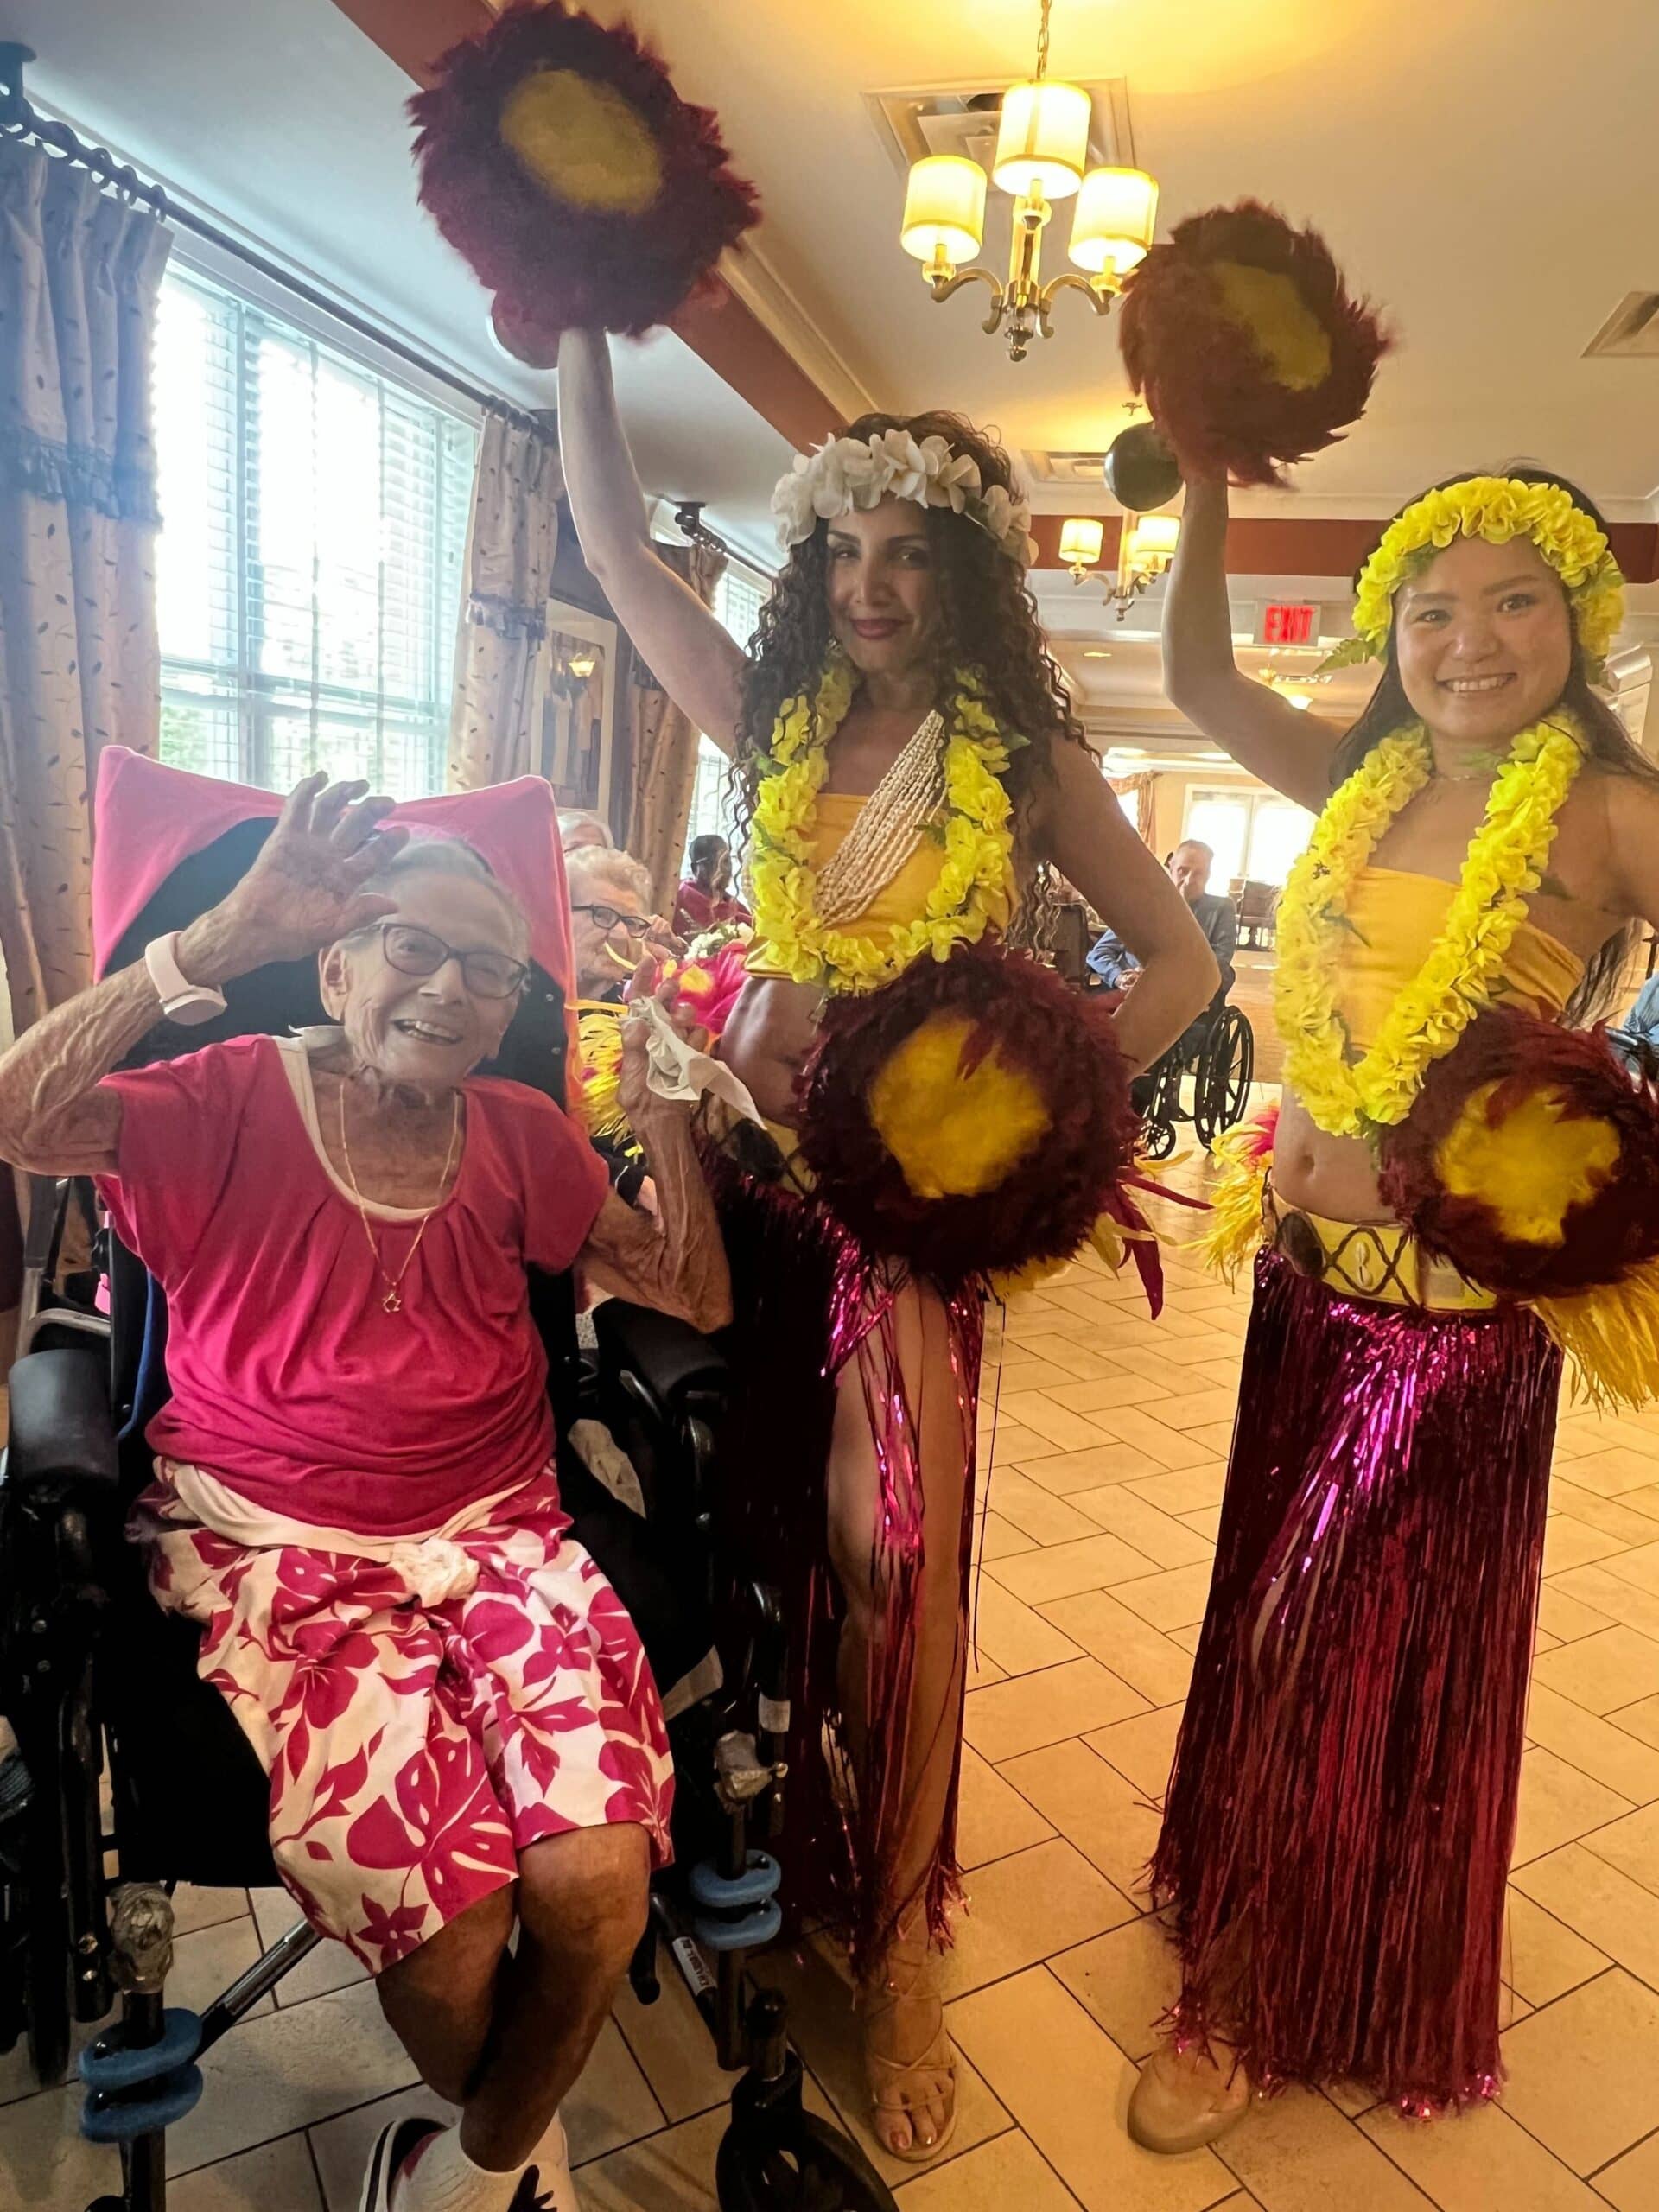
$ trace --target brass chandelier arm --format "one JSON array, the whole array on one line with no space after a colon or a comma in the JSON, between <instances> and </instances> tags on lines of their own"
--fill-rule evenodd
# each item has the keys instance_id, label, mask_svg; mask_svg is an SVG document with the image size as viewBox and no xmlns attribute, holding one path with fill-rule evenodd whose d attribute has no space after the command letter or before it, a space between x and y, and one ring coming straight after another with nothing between
<instances>
[{"instance_id":1,"label":"brass chandelier arm","mask_svg":"<svg viewBox=\"0 0 1659 2212\"><path fill-rule=\"evenodd\" d=\"M982 325L987 333L995 333L1003 315L1006 301L1006 289L1002 283L988 269L976 264L945 275L925 271L933 299L942 303L963 287L977 280L990 287L994 299L992 312Z\"/></svg>"},{"instance_id":2,"label":"brass chandelier arm","mask_svg":"<svg viewBox=\"0 0 1659 2212\"><path fill-rule=\"evenodd\" d=\"M1055 298L1062 289L1077 289L1086 297L1097 316L1109 315L1116 296L1115 290L1100 286L1098 283L1069 272L1060 272L1039 289L1033 300L1041 335L1046 340L1053 335L1050 315Z\"/></svg>"}]
</instances>

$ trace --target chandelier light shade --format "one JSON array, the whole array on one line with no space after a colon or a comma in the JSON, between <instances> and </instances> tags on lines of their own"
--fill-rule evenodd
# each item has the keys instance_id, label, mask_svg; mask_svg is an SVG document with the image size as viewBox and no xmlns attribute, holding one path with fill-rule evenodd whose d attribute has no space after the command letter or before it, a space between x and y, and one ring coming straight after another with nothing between
<instances>
[{"instance_id":1,"label":"chandelier light shade","mask_svg":"<svg viewBox=\"0 0 1659 2212\"><path fill-rule=\"evenodd\" d=\"M1003 99L992 177L1000 188L1017 197L1043 196L1053 200L1077 194L1087 168L1092 105L1088 92L1075 85L1039 79L1022 81L1009 87Z\"/></svg>"},{"instance_id":2,"label":"chandelier light shade","mask_svg":"<svg viewBox=\"0 0 1659 2212\"><path fill-rule=\"evenodd\" d=\"M1103 540L1103 524L1096 518L1071 518L1063 522L1058 549L1060 561L1071 568L1075 576L1080 579L1082 572L1100 561Z\"/></svg>"},{"instance_id":3,"label":"chandelier light shade","mask_svg":"<svg viewBox=\"0 0 1659 2212\"><path fill-rule=\"evenodd\" d=\"M977 162L957 156L935 156L914 162L910 169L901 237L904 250L925 264L938 260L955 265L969 260L979 250L983 237L987 190L986 174Z\"/></svg>"},{"instance_id":4,"label":"chandelier light shade","mask_svg":"<svg viewBox=\"0 0 1659 2212\"><path fill-rule=\"evenodd\" d=\"M1160 574L1173 556L1179 537L1180 517L1166 514L1152 514L1140 516L1133 524L1132 561L1136 569L1159 564L1152 572Z\"/></svg>"},{"instance_id":5,"label":"chandelier light shade","mask_svg":"<svg viewBox=\"0 0 1659 2212\"><path fill-rule=\"evenodd\" d=\"M1034 339L1051 337L1052 306L1062 290L1077 293L1102 317L1151 248L1158 199L1157 182L1140 168L1090 165L1095 102L1087 88L1048 75L1052 0L1041 0L1035 70L1003 93L991 178L1014 200L1007 278L974 260L983 241L987 180L979 164L955 156L932 155L912 164L899 238L904 250L918 260L935 302L943 302L969 284L984 284L994 296L982 327L988 334L1004 333L1012 360L1024 359ZM1044 280L1041 269L1044 232L1055 218L1055 202L1076 198L1070 257L1086 276L1065 270Z\"/></svg>"},{"instance_id":6,"label":"chandelier light shade","mask_svg":"<svg viewBox=\"0 0 1659 2212\"><path fill-rule=\"evenodd\" d=\"M1150 174L1136 168L1099 167L1090 171L1084 179L1073 217L1069 251L1072 263L1095 275L1108 271L1120 279L1143 259L1152 243L1156 220L1159 187Z\"/></svg>"}]
</instances>

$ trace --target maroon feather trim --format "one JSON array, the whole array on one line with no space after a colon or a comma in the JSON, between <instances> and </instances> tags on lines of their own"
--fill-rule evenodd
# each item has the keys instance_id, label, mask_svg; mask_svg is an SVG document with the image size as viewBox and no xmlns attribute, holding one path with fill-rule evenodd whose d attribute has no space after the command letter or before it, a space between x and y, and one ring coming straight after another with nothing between
<instances>
[{"instance_id":1,"label":"maroon feather trim","mask_svg":"<svg viewBox=\"0 0 1659 2212\"><path fill-rule=\"evenodd\" d=\"M1015 1272L1034 1262L1067 1259L1082 1245L1103 1212L1127 1218L1113 1189L1132 1160L1137 1122L1128 1097L1128 1069L1115 1041L1109 1015L1029 957L987 947L959 946L944 964L923 958L877 993L831 999L804 1073L801 1149L823 1201L867 1246L897 1255L933 1282L953 1287L980 1273ZM870 1083L897 1046L925 1019L943 1012L969 1014L978 1025L972 1056L995 1050L1039 1084L1052 1116L1051 1128L1035 1151L993 1192L930 1201L915 1197L871 1122L868 1103Z\"/></svg>"},{"instance_id":2,"label":"maroon feather trim","mask_svg":"<svg viewBox=\"0 0 1659 2212\"><path fill-rule=\"evenodd\" d=\"M447 238L499 299L503 326L528 347L547 349L564 328L593 327L636 335L667 321L709 279L719 256L759 219L756 190L732 173L714 114L679 99L660 60L625 25L610 29L553 0L518 0L488 29L458 43L439 60L435 85L410 99L422 200ZM505 99L528 75L556 67L613 86L639 113L658 141L664 178L656 202L643 216L597 211L564 202L524 167L499 135Z\"/></svg>"},{"instance_id":3,"label":"maroon feather trim","mask_svg":"<svg viewBox=\"0 0 1659 2212\"><path fill-rule=\"evenodd\" d=\"M1659 1092L1630 1075L1599 1031L1573 1032L1516 1008L1493 1007L1479 1015L1452 1052L1433 1065L1408 1119L1384 1136L1380 1186L1385 1201L1423 1240L1477 1283L1503 1296L1560 1298L1617 1282L1659 1255ZM1574 1113L1612 1122L1621 1140L1615 1172L1594 1198L1567 1212L1563 1244L1544 1248L1505 1236L1494 1211L1477 1198L1452 1197L1437 1179L1434 1158L1472 1093L1491 1082L1500 1084L1488 1109L1496 1122L1529 1092L1546 1084L1567 1095Z\"/></svg>"},{"instance_id":4,"label":"maroon feather trim","mask_svg":"<svg viewBox=\"0 0 1659 2212\"><path fill-rule=\"evenodd\" d=\"M1145 397L1155 423L1189 473L1230 476L1240 484L1283 484L1278 464L1298 461L1338 441L1340 429L1362 416L1377 366L1391 343L1371 305L1351 297L1323 237L1311 230L1295 231L1280 213L1252 200L1192 217L1177 227L1169 244L1154 246L1125 283L1119 338L1133 390ZM1249 333L1224 315L1205 265L1217 260L1243 263L1288 276L1330 336L1332 360L1325 380L1308 391L1294 391L1277 383Z\"/></svg>"}]
</instances>

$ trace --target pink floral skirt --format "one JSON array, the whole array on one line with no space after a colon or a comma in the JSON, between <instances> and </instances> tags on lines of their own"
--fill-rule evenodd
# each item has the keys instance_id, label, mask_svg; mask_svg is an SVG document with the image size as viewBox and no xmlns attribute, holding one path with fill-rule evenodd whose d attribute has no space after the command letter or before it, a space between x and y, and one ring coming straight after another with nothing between
<instances>
[{"instance_id":1,"label":"pink floral skirt","mask_svg":"<svg viewBox=\"0 0 1659 2212\"><path fill-rule=\"evenodd\" d=\"M250 1549L200 1525L164 1482L153 1484L136 1503L129 1534L144 1548L157 1601L204 1626L200 1671L226 1699L270 1778L270 1839L277 1869L309 1922L378 1973L518 1874L518 1854L543 1838L616 1822L644 1827L657 1865L667 1862L673 1775L658 1697L639 1636L613 1589L569 1531L550 1473L498 1503L481 1523L445 1543L398 1545L387 1562L286 1544Z\"/></svg>"}]
</instances>

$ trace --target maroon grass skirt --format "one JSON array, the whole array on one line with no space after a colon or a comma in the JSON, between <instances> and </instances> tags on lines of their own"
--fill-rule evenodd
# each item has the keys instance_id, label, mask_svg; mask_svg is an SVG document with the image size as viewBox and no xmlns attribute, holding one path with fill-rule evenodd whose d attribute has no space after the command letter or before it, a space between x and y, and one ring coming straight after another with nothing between
<instances>
[{"instance_id":1,"label":"maroon grass skirt","mask_svg":"<svg viewBox=\"0 0 1659 2212\"><path fill-rule=\"evenodd\" d=\"M781 1858L786 1904L795 1918L824 1923L847 1943L855 1973L871 1971L901 1925L908 1931L919 1910L936 1944L947 1945L962 1885L956 1849L963 1685L958 1679L944 1712L924 1722L912 1708L922 1571L929 1547L942 1547L958 1559L961 1593L958 1637L964 1651L972 1528L976 1395L984 1325L978 1284L939 1287L950 1343L950 1386L929 1404L910 1402L899 1362L894 1303L910 1277L902 1264L871 1251L809 1194L746 1172L713 1149L705 1155L732 1274L734 1320L728 1335L734 1386L717 1446L718 1509L732 1561L779 1588L791 1637L791 1723ZM838 1393L845 1386L860 1390L879 1471L879 1507L869 1537L877 1620L865 1691L868 1747L861 1771L854 1773L840 1702L838 1652L844 1606L829 1554L827 1475ZM917 1725L949 1733L953 1763L940 1830L919 1868L905 1785ZM962 1513L944 1526L929 1526L924 1510L920 1440L924 1423L944 1425L965 1468Z\"/></svg>"},{"instance_id":2,"label":"maroon grass skirt","mask_svg":"<svg viewBox=\"0 0 1659 2212\"><path fill-rule=\"evenodd\" d=\"M1211 1589L1152 1872L1155 1895L1173 1902L1185 1981L1172 2021L1184 2040L1214 2031L1235 2045L1258 2086L1353 2079L1418 2112L1491 2096L1499 2084L1500 1966L1560 1362L1541 1326L1520 1306L1480 1314L1434 1314L1336 1295L1263 1253L1257 1275Z\"/></svg>"}]
</instances>

